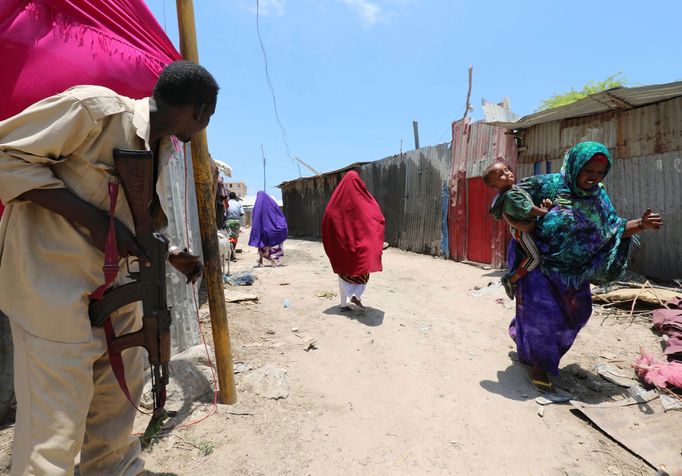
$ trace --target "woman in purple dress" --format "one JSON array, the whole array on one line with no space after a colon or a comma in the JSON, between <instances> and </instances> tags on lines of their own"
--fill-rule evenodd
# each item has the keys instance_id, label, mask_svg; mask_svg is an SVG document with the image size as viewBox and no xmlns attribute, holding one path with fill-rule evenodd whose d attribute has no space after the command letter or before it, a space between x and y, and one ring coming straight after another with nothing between
<instances>
[{"instance_id":1,"label":"woman in purple dress","mask_svg":"<svg viewBox=\"0 0 682 476\"><path fill-rule=\"evenodd\" d=\"M662 217L648 209L639 219L629 220L618 217L601 182L612 167L612 157L604 145L596 142L582 142L567 151L561 173L529 177L519 184L530 194L537 206L546 197L554 203L552 209L535 224L534 238L542 255L542 264L519 281L516 297L516 315L509 327L510 336L515 340L520 361L530 366L529 379L539 390L553 390L549 375L557 375L561 358L571 347L578 333L587 322L592 312L590 283L603 284L619 278L625 270L630 250L630 237L638 232L662 227ZM515 243L511 243L508 263L512 268L517 256ZM507 220L517 227L529 227L528 223Z\"/></svg>"},{"instance_id":2,"label":"woman in purple dress","mask_svg":"<svg viewBox=\"0 0 682 476\"><path fill-rule=\"evenodd\" d=\"M282 211L273 198L264 192L259 191L254 206L252 220L252 225L249 242L249 245L258 248L259 258L257 265L261 266L264 258L269 260L273 266L278 266L283 255L283 243L286 239L288 235L288 228L285 216Z\"/></svg>"}]
</instances>

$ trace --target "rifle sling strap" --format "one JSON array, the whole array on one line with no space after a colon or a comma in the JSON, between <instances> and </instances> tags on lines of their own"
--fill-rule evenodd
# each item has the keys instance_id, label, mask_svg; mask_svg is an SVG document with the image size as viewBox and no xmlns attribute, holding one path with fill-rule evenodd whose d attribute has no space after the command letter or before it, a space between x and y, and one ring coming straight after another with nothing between
<instances>
[{"instance_id":1,"label":"rifle sling strap","mask_svg":"<svg viewBox=\"0 0 682 476\"><path fill-rule=\"evenodd\" d=\"M104 264L103 269L105 280L89 297L94 300L99 300L103 298L105 292L117 277L119 269L119 260L115 229L115 210L118 197L119 185L117 176L111 176L108 184L109 198L109 226L105 243ZM107 350L111 366L115 376L122 391L133 406L140 411L137 405L132 401L128 387L125 378L125 371L122 358L120 352L115 352L111 350L111 344L116 337L110 316L109 315L104 323L104 328L107 344Z\"/></svg>"}]
</instances>

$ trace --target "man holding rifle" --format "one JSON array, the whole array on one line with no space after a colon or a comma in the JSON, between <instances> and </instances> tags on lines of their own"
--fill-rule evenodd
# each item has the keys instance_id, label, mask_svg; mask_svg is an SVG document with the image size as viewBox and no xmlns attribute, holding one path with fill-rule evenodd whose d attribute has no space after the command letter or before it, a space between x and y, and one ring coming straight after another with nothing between
<instances>
[{"instance_id":1,"label":"man holding rifle","mask_svg":"<svg viewBox=\"0 0 682 476\"><path fill-rule=\"evenodd\" d=\"M168 65L159 77L151 98L136 101L99 86L79 86L41 101L0 124L0 199L7 205L0 226L0 308L9 316L13 337L17 409L11 474L73 474L76 457L80 451L80 474L136 475L144 471L139 441L130 435L137 410L122 392L110 365L104 329L91 326L88 314L91 293L102 284L105 244L110 222L108 211L112 197L109 184L115 182L114 149L153 152L155 193L149 208L158 232L164 226L166 201L162 179L165 164L157 152L172 135L185 142L207 126L216 106L218 85L205 68L183 60ZM114 200L116 241L120 260L114 287L129 281L126 257L137 257L140 266L151 266L150 258L135 238L133 219L123 192ZM136 346L121 353L131 401L138 405L143 385L142 348ZM117 336L140 329L143 306L134 301L113 312L110 319ZM204 270L200 258L171 245L167 261L194 283Z\"/></svg>"}]
</instances>

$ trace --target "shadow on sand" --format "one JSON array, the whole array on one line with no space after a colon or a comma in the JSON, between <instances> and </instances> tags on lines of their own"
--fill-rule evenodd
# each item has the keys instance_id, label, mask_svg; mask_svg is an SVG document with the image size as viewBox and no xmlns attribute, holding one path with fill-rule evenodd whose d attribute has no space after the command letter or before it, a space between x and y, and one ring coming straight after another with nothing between
<instances>
[{"instance_id":1,"label":"shadow on sand","mask_svg":"<svg viewBox=\"0 0 682 476\"><path fill-rule=\"evenodd\" d=\"M382 310L370 307L361 308L353 305L347 310L343 310L337 305L326 309L323 313L327 315L339 315L356 321L370 327L375 327L381 325L383 322L385 312Z\"/></svg>"},{"instance_id":2,"label":"shadow on sand","mask_svg":"<svg viewBox=\"0 0 682 476\"><path fill-rule=\"evenodd\" d=\"M559 394L569 394L577 400L591 404L612 401L614 396L628 396L628 389L606 381L594 372L583 368L579 364L572 363L561 369L558 376L550 377ZM488 391L512 400L523 401L542 395L528 380L528 367L518 361L517 353L512 351L508 353L512 363L506 369L497 371L497 381L483 379L480 383L481 387Z\"/></svg>"}]
</instances>

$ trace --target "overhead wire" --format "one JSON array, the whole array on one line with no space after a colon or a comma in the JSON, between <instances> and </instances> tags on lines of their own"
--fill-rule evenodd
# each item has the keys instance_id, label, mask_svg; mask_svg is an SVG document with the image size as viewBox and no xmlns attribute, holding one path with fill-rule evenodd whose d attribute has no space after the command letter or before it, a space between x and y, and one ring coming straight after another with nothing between
<instances>
[{"instance_id":1,"label":"overhead wire","mask_svg":"<svg viewBox=\"0 0 682 476\"><path fill-rule=\"evenodd\" d=\"M288 158L297 164L299 173L299 176L301 176L300 164L296 161L295 161L290 152L288 141L288 135L279 115L275 91L269 73L268 59L260 31L260 1L256 0L256 22L257 34L264 61L265 75L267 84L271 93L275 117L278 125L281 131L281 136Z\"/></svg>"}]
</instances>

